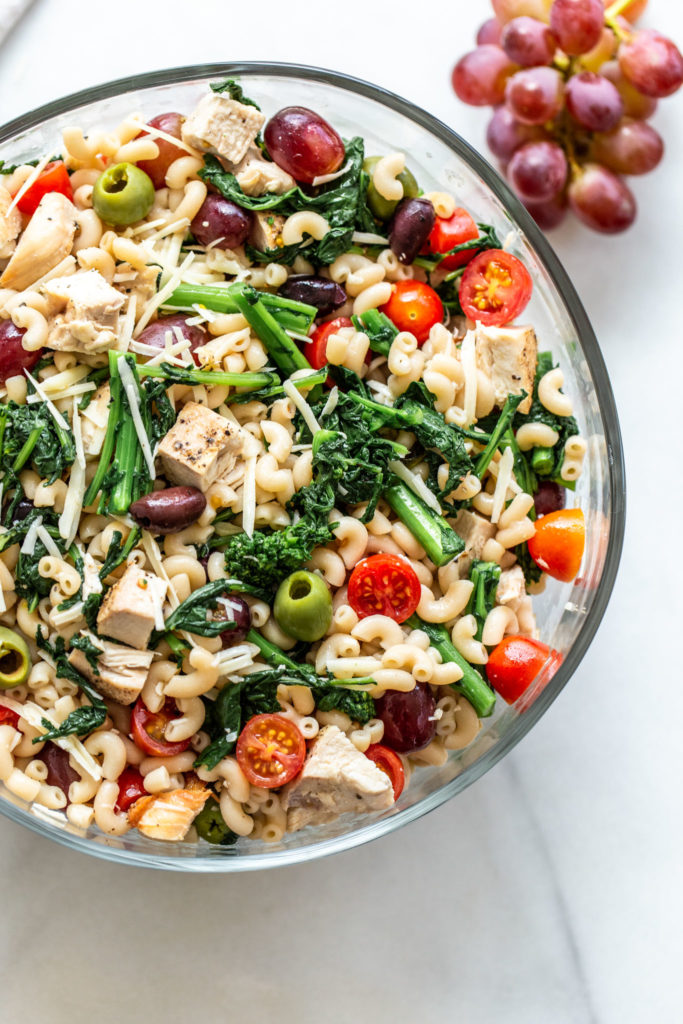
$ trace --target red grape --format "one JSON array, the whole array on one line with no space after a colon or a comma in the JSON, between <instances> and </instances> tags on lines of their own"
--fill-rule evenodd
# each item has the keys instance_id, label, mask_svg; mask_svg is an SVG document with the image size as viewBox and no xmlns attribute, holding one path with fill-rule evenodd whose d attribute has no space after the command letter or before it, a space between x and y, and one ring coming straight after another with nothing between
<instances>
[{"instance_id":1,"label":"red grape","mask_svg":"<svg viewBox=\"0 0 683 1024\"><path fill-rule=\"evenodd\" d=\"M561 147L555 142L542 141L528 143L516 151L508 166L508 177L522 199L542 202L550 199L562 190L566 183L568 170L566 157Z\"/></svg>"},{"instance_id":2,"label":"red grape","mask_svg":"<svg viewBox=\"0 0 683 1024\"><path fill-rule=\"evenodd\" d=\"M596 162L603 164L611 170L619 174L634 175L648 173L658 165L664 153L664 143L658 132L648 124L639 120L624 119L620 125L612 132L594 137L591 148L591 158Z\"/></svg>"},{"instance_id":3,"label":"red grape","mask_svg":"<svg viewBox=\"0 0 683 1024\"><path fill-rule=\"evenodd\" d=\"M604 64L600 70L600 74L616 86L622 98L625 116L643 120L647 119L653 115L657 107L657 100L640 92L623 74L616 59Z\"/></svg>"},{"instance_id":4,"label":"red grape","mask_svg":"<svg viewBox=\"0 0 683 1024\"><path fill-rule=\"evenodd\" d=\"M619 122L623 113L623 102L616 86L607 79L593 72L586 71L572 76L566 86L566 105L571 115L582 127L595 132L604 132L612 130Z\"/></svg>"},{"instance_id":5,"label":"red grape","mask_svg":"<svg viewBox=\"0 0 683 1024\"><path fill-rule=\"evenodd\" d=\"M341 167L345 158L344 142L334 128L317 113L304 107L293 106L284 108L271 117L265 127L264 137L268 152L272 159L298 181L311 184L316 177L333 173Z\"/></svg>"},{"instance_id":6,"label":"red grape","mask_svg":"<svg viewBox=\"0 0 683 1024\"><path fill-rule=\"evenodd\" d=\"M555 0L550 12L550 27L562 50L569 55L580 55L593 49L599 42L604 24L604 10L601 0Z\"/></svg>"},{"instance_id":7,"label":"red grape","mask_svg":"<svg viewBox=\"0 0 683 1024\"><path fill-rule=\"evenodd\" d=\"M489 44L499 45L501 36L501 31L502 27L499 21L495 18L491 18L482 24L476 36L476 42L478 46Z\"/></svg>"},{"instance_id":8,"label":"red grape","mask_svg":"<svg viewBox=\"0 0 683 1024\"><path fill-rule=\"evenodd\" d=\"M673 94L683 83L683 56L672 41L653 30L643 30L634 34L630 41L624 43L619 47L618 59L621 70L625 76L639 91L647 96L662 98Z\"/></svg>"},{"instance_id":9,"label":"red grape","mask_svg":"<svg viewBox=\"0 0 683 1024\"><path fill-rule=\"evenodd\" d=\"M505 91L505 99L508 108L515 118L524 124L533 125L541 125L555 117L562 107L564 92L563 78L557 70L547 67L536 67L517 72L509 78Z\"/></svg>"},{"instance_id":10,"label":"red grape","mask_svg":"<svg viewBox=\"0 0 683 1024\"><path fill-rule=\"evenodd\" d=\"M611 27L605 27L602 31L601 36L596 46L580 57L580 65L583 69L596 72L601 70L603 64L607 61L614 55L617 45L617 38Z\"/></svg>"},{"instance_id":11,"label":"red grape","mask_svg":"<svg viewBox=\"0 0 683 1024\"><path fill-rule=\"evenodd\" d=\"M525 16L533 17L547 22L552 0L492 0L492 5L499 21L504 24L516 17Z\"/></svg>"},{"instance_id":12,"label":"red grape","mask_svg":"<svg viewBox=\"0 0 683 1024\"><path fill-rule=\"evenodd\" d=\"M171 332L171 344L175 344L177 340L176 333L172 328L178 328L182 336L190 341L190 349L195 363L199 365L198 360L195 354L196 350L206 344L209 339L204 329L196 325L186 323L191 314L177 313L167 316L163 316L149 324L140 334L138 341L153 348L164 349L168 332Z\"/></svg>"},{"instance_id":13,"label":"red grape","mask_svg":"<svg viewBox=\"0 0 683 1024\"><path fill-rule=\"evenodd\" d=\"M545 202L533 202L523 199L523 204L539 226L545 231L555 228L565 219L567 212L567 201L563 191Z\"/></svg>"},{"instance_id":14,"label":"red grape","mask_svg":"<svg viewBox=\"0 0 683 1024\"><path fill-rule=\"evenodd\" d=\"M487 129L487 142L493 154L506 163L510 160L515 151L527 142L536 141L546 138L546 134L541 127L523 124L515 119L506 106L502 105L495 110Z\"/></svg>"},{"instance_id":15,"label":"red grape","mask_svg":"<svg viewBox=\"0 0 683 1024\"><path fill-rule=\"evenodd\" d=\"M568 194L570 206L577 217L589 227L599 232L610 234L621 232L632 224L636 215L636 202L630 190L620 178L606 167L592 163L584 166L569 187Z\"/></svg>"},{"instance_id":16,"label":"red grape","mask_svg":"<svg viewBox=\"0 0 683 1024\"><path fill-rule=\"evenodd\" d=\"M0 384L4 385L8 378L24 374L24 370L31 370L42 357L44 353L43 349L28 351L23 348L22 339L26 332L26 330L16 327L11 319L4 320L0 319Z\"/></svg>"},{"instance_id":17,"label":"red grape","mask_svg":"<svg viewBox=\"0 0 683 1024\"><path fill-rule=\"evenodd\" d=\"M513 19L504 26L501 36L501 45L507 55L514 63L527 67L550 64L554 56L557 44L550 30L542 21L524 16Z\"/></svg>"},{"instance_id":18,"label":"red grape","mask_svg":"<svg viewBox=\"0 0 683 1024\"><path fill-rule=\"evenodd\" d=\"M209 193L190 224L190 230L199 244L205 246L215 243L221 249L234 249L243 243L249 234L252 224L252 214L233 202L216 193Z\"/></svg>"},{"instance_id":19,"label":"red grape","mask_svg":"<svg viewBox=\"0 0 683 1024\"><path fill-rule=\"evenodd\" d=\"M186 155L186 152L167 140L157 137L152 137L159 151L159 155L151 160L138 161L137 166L151 178L155 189L165 188L165 179L169 166L178 158ZM158 129L175 138L181 139L181 128L184 119L182 115L176 112L168 112L156 116L148 122L149 126ZM149 135L147 131L141 131L137 138Z\"/></svg>"},{"instance_id":20,"label":"red grape","mask_svg":"<svg viewBox=\"0 0 683 1024\"><path fill-rule=\"evenodd\" d=\"M508 78L515 70L515 66L500 47L488 44L479 47L462 57L455 66L452 73L452 83L454 90L460 99L467 104L477 106L496 105L502 102L505 94L505 88Z\"/></svg>"}]
</instances>

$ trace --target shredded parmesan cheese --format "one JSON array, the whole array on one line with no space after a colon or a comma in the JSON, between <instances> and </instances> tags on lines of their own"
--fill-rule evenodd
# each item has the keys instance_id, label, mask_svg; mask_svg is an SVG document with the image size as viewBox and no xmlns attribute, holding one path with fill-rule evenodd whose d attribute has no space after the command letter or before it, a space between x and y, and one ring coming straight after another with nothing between
<instances>
[{"instance_id":1,"label":"shredded parmesan cheese","mask_svg":"<svg viewBox=\"0 0 683 1024\"><path fill-rule=\"evenodd\" d=\"M127 361L123 358L119 360L118 366L121 379L126 393L136 432L152 481L156 478L156 472L154 459L149 441L140 410L139 393L133 373Z\"/></svg>"},{"instance_id":2,"label":"shredded parmesan cheese","mask_svg":"<svg viewBox=\"0 0 683 1024\"><path fill-rule=\"evenodd\" d=\"M389 245L389 239L378 234L362 232L353 232L352 237L352 242L361 245Z\"/></svg>"},{"instance_id":3,"label":"shredded parmesan cheese","mask_svg":"<svg viewBox=\"0 0 683 1024\"><path fill-rule=\"evenodd\" d=\"M345 174L348 170L352 162L349 159L338 171L323 175L315 176L311 183L315 187L325 184L337 179Z\"/></svg>"},{"instance_id":4,"label":"shredded parmesan cheese","mask_svg":"<svg viewBox=\"0 0 683 1024\"><path fill-rule=\"evenodd\" d=\"M475 421L476 415L477 383L475 336L474 331L468 331L462 342L460 353L465 380L464 389L464 399L463 406L464 410L465 426L469 426Z\"/></svg>"},{"instance_id":5,"label":"shredded parmesan cheese","mask_svg":"<svg viewBox=\"0 0 683 1024\"><path fill-rule=\"evenodd\" d=\"M182 264L172 273L169 279L156 295L150 299L142 312L137 324L134 334L137 337L147 325L156 311L171 295L176 288L181 282L183 276L195 258L195 252L189 252Z\"/></svg>"},{"instance_id":6,"label":"shredded parmesan cheese","mask_svg":"<svg viewBox=\"0 0 683 1024\"><path fill-rule=\"evenodd\" d=\"M332 413L338 404L339 394L339 390L337 386L334 386L331 390L328 399L321 413L321 417L323 418Z\"/></svg>"},{"instance_id":7,"label":"shredded parmesan cheese","mask_svg":"<svg viewBox=\"0 0 683 1024\"><path fill-rule=\"evenodd\" d=\"M53 711L49 711L30 701L22 703L0 694L0 704L7 706L37 730L40 735L48 731L42 721L50 722L50 726L57 727L62 723L56 719ZM70 754L87 775L98 781L102 778L102 772L100 766L88 752L81 742L73 736L56 737L52 742Z\"/></svg>"},{"instance_id":8,"label":"shredded parmesan cheese","mask_svg":"<svg viewBox=\"0 0 683 1024\"><path fill-rule=\"evenodd\" d=\"M512 448L508 447L505 450L498 464L498 473L493 497L491 517L491 523L497 523L504 508L508 488L511 481L514 462L514 457Z\"/></svg>"},{"instance_id":9,"label":"shredded parmesan cheese","mask_svg":"<svg viewBox=\"0 0 683 1024\"><path fill-rule=\"evenodd\" d=\"M83 506L83 500L86 488L86 464L82 438L81 423L76 400L74 399L73 405L72 428L74 436L76 452L76 458L71 470L68 487L63 510L58 522L59 534L64 539L67 549L71 544L76 536Z\"/></svg>"},{"instance_id":10,"label":"shredded parmesan cheese","mask_svg":"<svg viewBox=\"0 0 683 1024\"><path fill-rule=\"evenodd\" d=\"M52 158L48 155L41 160L39 162L13 198L6 212L7 217L22 198L36 182L48 163L50 163Z\"/></svg>"},{"instance_id":11,"label":"shredded parmesan cheese","mask_svg":"<svg viewBox=\"0 0 683 1024\"><path fill-rule=\"evenodd\" d=\"M37 537L43 544L47 550L48 554L56 558L61 558L62 554L57 545L46 529L41 523L37 531Z\"/></svg>"},{"instance_id":12,"label":"shredded parmesan cheese","mask_svg":"<svg viewBox=\"0 0 683 1024\"><path fill-rule=\"evenodd\" d=\"M242 518L243 528L246 534L251 538L254 528L256 507L255 484L256 456L251 454L245 461L245 471L243 487L243 507Z\"/></svg>"},{"instance_id":13,"label":"shredded parmesan cheese","mask_svg":"<svg viewBox=\"0 0 683 1024\"><path fill-rule=\"evenodd\" d=\"M321 429L310 406L306 400L301 394L291 379L286 379L283 384L283 389L285 393L292 401L301 413L303 418L313 435Z\"/></svg>"},{"instance_id":14,"label":"shredded parmesan cheese","mask_svg":"<svg viewBox=\"0 0 683 1024\"><path fill-rule=\"evenodd\" d=\"M69 431L69 426L62 415L56 408L46 393L41 383L36 380L26 368L24 373L33 386L40 397L47 406L49 411L58 425L62 430Z\"/></svg>"},{"instance_id":15,"label":"shredded parmesan cheese","mask_svg":"<svg viewBox=\"0 0 683 1024\"><path fill-rule=\"evenodd\" d=\"M33 556L38 534L38 530L42 524L42 516L38 516L30 526L25 537L20 549L20 553Z\"/></svg>"},{"instance_id":16,"label":"shredded parmesan cheese","mask_svg":"<svg viewBox=\"0 0 683 1024\"><path fill-rule=\"evenodd\" d=\"M418 475L413 473L402 463L397 460L393 460L388 463L389 468L398 477L419 497L433 510L441 516L442 510L437 498Z\"/></svg>"}]
</instances>

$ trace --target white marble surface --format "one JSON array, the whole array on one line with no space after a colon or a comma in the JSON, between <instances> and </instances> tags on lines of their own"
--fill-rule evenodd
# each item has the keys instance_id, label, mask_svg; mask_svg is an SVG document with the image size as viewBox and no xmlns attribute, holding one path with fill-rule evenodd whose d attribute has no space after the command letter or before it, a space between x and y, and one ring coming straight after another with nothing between
<instances>
[{"instance_id":1,"label":"white marble surface","mask_svg":"<svg viewBox=\"0 0 683 1024\"><path fill-rule=\"evenodd\" d=\"M274 1020L293 1021L492 1022L510 1024L673 1024L681 1020L681 806L682 746L678 733L683 710L678 640L683 609L668 537L680 533L680 392L683 364L680 334L683 96L663 102L655 122L666 137L669 155L659 171L635 184L643 212L631 233L615 239L597 237L572 222L551 238L587 307L601 342L621 411L630 491L627 537L617 588L600 631L574 680L533 732L504 762L456 800L392 837L333 859L259 875L196 878L118 867L68 852L2 819L0 825L3 872L0 902L0 1018L73 1022ZM459 105L449 90L449 69L489 10L484 0L394 4L348 0L343 6L263 1L252 7L224 2L39 0L0 53L0 122L61 94L107 79L164 66L232 59L273 59L325 65L376 81L423 105L482 147L486 113ZM651 0L650 22L683 41L683 12L675 0Z\"/></svg>"}]
</instances>

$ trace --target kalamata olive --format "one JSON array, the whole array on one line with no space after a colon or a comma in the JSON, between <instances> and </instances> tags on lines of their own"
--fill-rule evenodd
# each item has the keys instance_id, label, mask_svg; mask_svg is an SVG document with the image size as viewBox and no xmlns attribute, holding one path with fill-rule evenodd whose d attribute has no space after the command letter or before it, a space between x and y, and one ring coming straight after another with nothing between
<instances>
[{"instance_id":1,"label":"kalamata olive","mask_svg":"<svg viewBox=\"0 0 683 1024\"><path fill-rule=\"evenodd\" d=\"M69 785L79 780L79 775L70 765L68 752L62 749L55 744L48 741L37 756L47 766L47 776L46 781L48 785L57 787L68 797Z\"/></svg>"},{"instance_id":2,"label":"kalamata olive","mask_svg":"<svg viewBox=\"0 0 683 1024\"><path fill-rule=\"evenodd\" d=\"M189 486L175 486L152 492L138 499L129 506L129 513L137 524L155 534L167 534L179 532L197 521L206 507L206 497L199 489Z\"/></svg>"},{"instance_id":3,"label":"kalamata olive","mask_svg":"<svg viewBox=\"0 0 683 1024\"><path fill-rule=\"evenodd\" d=\"M152 136L153 140L159 151L159 156L151 160L138 161L136 165L151 178L155 189L165 188L165 179L169 166L178 158L184 156L186 152L165 139ZM148 122L149 126L180 140L183 120L182 114L175 112L167 112L156 116ZM146 130L139 133L138 138L149 135Z\"/></svg>"},{"instance_id":4,"label":"kalamata olive","mask_svg":"<svg viewBox=\"0 0 683 1024\"><path fill-rule=\"evenodd\" d=\"M223 649L228 648L242 642L245 638L251 626L251 614L249 606L243 598L232 594L217 598L217 607L211 614L211 618L216 621L236 622L235 626L222 632L220 636Z\"/></svg>"},{"instance_id":5,"label":"kalamata olive","mask_svg":"<svg viewBox=\"0 0 683 1024\"><path fill-rule=\"evenodd\" d=\"M345 303L347 299L346 292L342 286L330 280L312 275L293 275L279 289L280 294L290 299L317 307L320 315L326 315Z\"/></svg>"},{"instance_id":6,"label":"kalamata olive","mask_svg":"<svg viewBox=\"0 0 683 1024\"><path fill-rule=\"evenodd\" d=\"M401 263L410 265L423 247L435 223L435 212L432 203L428 200L420 198L404 198L399 204L390 225L389 232L390 247Z\"/></svg>"},{"instance_id":7,"label":"kalamata olive","mask_svg":"<svg viewBox=\"0 0 683 1024\"><path fill-rule=\"evenodd\" d=\"M195 353L197 349L206 344L209 338L205 330L201 326L188 324L189 315L183 314L173 314L168 316L161 317L147 326L141 333L137 340L151 347L163 350L166 346L166 338L169 331L171 332L171 344L175 344L177 340L174 328L179 328L182 336L190 341L190 348L195 364L200 365Z\"/></svg>"},{"instance_id":8,"label":"kalamata olive","mask_svg":"<svg viewBox=\"0 0 683 1024\"><path fill-rule=\"evenodd\" d=\"M22 345L22 339L26 331L15 326L12 320L8 319L0 321L0 384L4 385L8 378L23 375L25 369L30 371L42 357L45 349L26 351Z\"/></svg>"},{"instance_id":9,"label":"kalamata olive","mask_svg":"<svg viewBox=\"0 0 683 1024\"><path fill-rule=\"evenodd\" d=\"M22 498L17 504L12 515L11 523L6 525L13 525L26 519L27 517L35 507L32 501L27 498Z\"/></svg>"},{"instance_id":10,"label":"kalamata olive","mask_svg":"<svg viewBox=\"0 0 683 1024\"><path fill-rule=\"evenodd\" d=\"M384 727L383 744L401 753L410 753L423 748L435 737L436 723L434 719L435 701L430 688L425 684L418 684L412 691L406 692L390 691L376 701L376 716L382 720Z\"/></svg>"},{"instance_id":11,"label":"kalamata olive","mask_svg":"<svg viewBox=\"0 0 683 1024\"><path fill-rule=\"evenodd\" d=\"M534 504L537 516L542 516L565 508L565 490L559 485L551 481L541 481L534 496Z\"/></svg>"},{"instance_id":12,"label":"kalamata olive","mask_svg":"<svg viewBox=\"0 0 683 1024\"><path fill-rule=\"evenodd\" d=\"M264 138L269 154L275 162L298 181L310 184L317 177L336 172L342 166L345 156L344 142L334 128L318 114L305 107L293 106L281 109L266 124Z\"/></svg>"},{"instance_id":13,"label":"kalamata olive","mask_svg":"<svg viewBox=\"0 0 683 1024\"><path fill-rule=\"evenodd\" d=\"M206 246L212 243L218 243L217 247L223 249L234 249L243 243L249 234L252 224L252 214L220 195L209 193L190 225L190 230L199 244Z\"/></svg>"}]
</instances>

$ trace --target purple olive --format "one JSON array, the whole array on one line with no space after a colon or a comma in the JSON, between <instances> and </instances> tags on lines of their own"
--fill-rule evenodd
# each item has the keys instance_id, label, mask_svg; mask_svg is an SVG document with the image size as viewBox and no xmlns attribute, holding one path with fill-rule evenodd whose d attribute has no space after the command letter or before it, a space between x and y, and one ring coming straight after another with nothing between
<instances>
[{"instance_id":1,"label":"purple olive","mask_svg":"<svg viewBox=\"0 0 683 1024\"><path fill-rule=\"evenodd\" d=\"M537 516L543 516L555 511L559 511L565 507L565 490L559 485L551 481L541 481L534 496L534 505Z\"/></svg>"},{"instance_id":2,"label":"purple olive","mask_svg":"<svg viewBox=\"0 0 683 1024\"><path fill-rule=\"evenodd\" d=\"M215 621L235 622L235 626L222 632L220 636L223 649L228 648L243 641L251 627L251 614L249 606L243 598L233 594L226 594L226 596L217 598L217 607L211 614L211 618Z\"/></svg>"},{"instance_id":3,"label":"purple olive","mask_svg":"<svg viewBox=\"0 0 683 1024\"><path fill-rule=\"evenodd\" d=\"M171 344L175 344L177 340L175 328L179 329L183 337L190 342L190 348L195 364L200 365L195 355L196 350L206 344L209 339L204 329L197 325L191 325L187 322L190 317L185 314L173 314L168 316L161 317L147 326L141 333L137 340L151 347L163 350L166 346L166 338L169 331L171 332Z\"/></svg>"},{"instance_id":4,"label":"purple olive","mask_svg":"<svg viewBox=\"0 0 683 1024\"><path fill-rule=\"evenodd\" d=\"M167 534L179 532L197 521L206 507L206 497L199 489L189 486L175 486L152 492L133 502L129 508L129 513L137 524L155 534Z\"/></svg>"},{"instance_id":5,"label":"purple olive","mask_svg":"<svg viewBox=\"0 0 683 1024\"><path fill-rule=\"evenodd\" d=\"M33 510L35 506L31 500L27 498L22 498L17 504L13 513L10 525L15 525L16 523L24 521Z\"/></svg>"},{"instance_id":6,"label":"purple olive","mask_svg":"<svg viewBox=\"0 0 683 1024\"><path fill-rule=\"evenodd\" d=\"M290 299L317 307L318 315L325 316L346 302L347 298L346 292L342 286L330 280L312 275L295 275L288 278L279 290L279 294Z\"/></svg>"},{"instance_id":7,"label":"purple olive","mask_svg":"<svg viewBox=\"0 0 683 1024\"><path fill-rule=\"evenodd\" d=\"M48 741L37 756L47 766L47 776L46 781L48 785L58 787L68 797L69 786L73 782L78 781L79 775L70 765L68 752L62 749L55 744Z\"/></svg>"},{"instance_id":8,"label":"purple olive","mask_svg":"<svg viewBox=\"0 0 683 1024\"><path fill-rule=\"evenodd\" d=\"M205 246L215 243L220 243L218 247L224 249L234 249L243 243L249 234L252 224L251 212L243 209L233 202L219 195L209 193L190 225L190 230L199 244Z\"/></svg>"},{"instance_id":9,"label":"purple olive","mask_svg":"<svg viewBox=\"0 0 683 1024\"><path fill-rule=\"evenodd\" d=\"M422 749L435 737L436 723L434 719L435 701L430 688L425 684L417 684L413 690L408 692L390 691L376 701L376 715L384 723L384 735L382 741L385 745L401 753L409 753Z\"/></svg>"},{"instance_id":10,"label":"purple olive","mask_svg":"<svg viewBox=\"0 0 683 1024\"><path fill-rule=\"evenodd\" d=\"M435 222L435 213L433 205L429 200L418 198L404 198L399 202L389 228L389 238L391 250L402 264L411 264L419 253L427 239Z\"/></svg>"}]
</instances>

